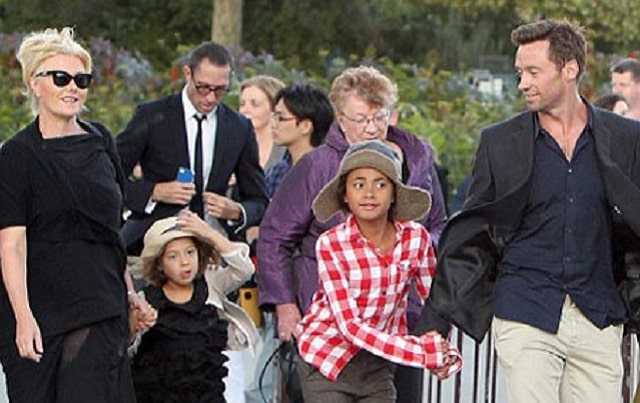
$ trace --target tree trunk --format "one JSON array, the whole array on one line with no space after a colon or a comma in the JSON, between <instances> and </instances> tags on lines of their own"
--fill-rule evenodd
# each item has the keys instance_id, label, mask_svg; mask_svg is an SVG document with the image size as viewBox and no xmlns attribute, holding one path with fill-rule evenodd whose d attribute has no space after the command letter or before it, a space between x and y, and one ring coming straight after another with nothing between
<instances>
[{"instance_id":1,"label":"tree trunk","mask_svg":"<svg viewBox=\"0 0 640 403\"><path fill-rule=\"evenodd\" d=\"M241 44L242 28L242 16L243 0L212 0L213 4L212 27L212 40L232 48L239 48Z\"/></svg>"}]
</instances>

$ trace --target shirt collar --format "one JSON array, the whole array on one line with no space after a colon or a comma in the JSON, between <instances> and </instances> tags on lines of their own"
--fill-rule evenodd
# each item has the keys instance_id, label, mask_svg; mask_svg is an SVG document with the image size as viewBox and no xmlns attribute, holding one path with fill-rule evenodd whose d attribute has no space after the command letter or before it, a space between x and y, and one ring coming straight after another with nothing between
<instances>
[{"instance_id":1,"label":"shirt collar","mask_svg":"<svg viewBox=\"0 0 640 403\"><path fill-rule=\"evenodd\" d=\"M583 131L585 131L588 133L592 133L593 123L593 113L592 109L586 100L581 95L581 101L585 104L587 111L587 122L586 126ZM533 116L533 123L534 135L537 139L542 133L544 129L541 126L539 120L538 113L534 111Z\"/></svg>"},{"instance_id":2,"label":"shirt collar","mask_svg":"<svg viewBox=\"0 0 640 403\"><path fill-rule=\"evenodd\" d=\"M360 240L365 240L359 229L355 218L352 214L348 214L345 224L347 229L350 242L356 242ZM401 237L403 232L408 229L407 223L401 221L395 220L394 224L396 228L396 238Z\"/></svg>"}]
</instances>

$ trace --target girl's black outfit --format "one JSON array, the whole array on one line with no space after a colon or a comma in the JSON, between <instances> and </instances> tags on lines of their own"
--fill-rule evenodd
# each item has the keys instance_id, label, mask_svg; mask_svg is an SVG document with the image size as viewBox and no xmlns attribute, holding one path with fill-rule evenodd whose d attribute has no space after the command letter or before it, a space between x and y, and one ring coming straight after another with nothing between
<instances>
[{"instance_id":1,"label":"girl's black outfit","mask_svg":"<svg viewBox=\"0 0 640 403\"><path fill-rule=\"evenodd\" d=\"M134 382L138 403L164 402L169 403L206 403L225 402L223 395L224 389L223 379L227 374L227 368L222 365L228 360L222 353L227 343L227 321L220 319L214 306L205 304L208 296L207 286L204 278L200 277L194 281L194 289L192 297L187 303L179 304L168 300L161 287L147 286L144 290L147 301L158 310L158 318L156 324L143 335L132 365Z\"/></svg>"}]
</instances>

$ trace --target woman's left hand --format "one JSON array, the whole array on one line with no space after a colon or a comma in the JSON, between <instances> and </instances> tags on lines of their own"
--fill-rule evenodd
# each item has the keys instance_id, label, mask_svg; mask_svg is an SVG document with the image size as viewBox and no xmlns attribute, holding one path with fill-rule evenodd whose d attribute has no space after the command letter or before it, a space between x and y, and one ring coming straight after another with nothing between
<instances>
[{"instance_id":1,"label":"woman's left hand","mask_svg":"<svg viewBox=\"0 0 640 403\"><path fill-rule=\"evenodd\" d=\"M16 319L16 346L20 357L28 359L38 363L41 359L43 354L43 343L41 333L35 317L29 312L27 315L18 317Z\"/></svg>"},{"instance_id":2,"label":"woman's left hand","mask_svg":"<svg viewBox=\"0 0 640 403\"><path fill-rule=\"evenodd\" d=\"M139 331L148 329L155 325L158 316L157 310L146 301L143 294L131 293L129 297L130 325L132 333Z\"/></svg>"}]
</instances>

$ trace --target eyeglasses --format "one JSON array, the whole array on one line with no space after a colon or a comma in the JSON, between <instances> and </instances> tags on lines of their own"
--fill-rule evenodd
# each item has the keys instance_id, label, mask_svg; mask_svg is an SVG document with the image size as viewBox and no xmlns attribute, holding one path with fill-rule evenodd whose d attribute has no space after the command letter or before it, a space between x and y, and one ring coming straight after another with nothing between
<instances>
[{"instance_id":1,"label":"eyeglasses","mask_svg":"<svg viewBox=\"0 0 640 403\"><path fill-rule=\"evenodd\" d=\"M229 86L225 85L217 86L208 85L204 84L195 84L194 86L199 95L208 96L211 92L215 93L216 97L222 97L226 95L230 90Z\"/></svg>"},{"instance_id":2,"label":"eyeglasses","mask_svg":"<svg viewBox=\"0 0 640 403\"><path fill-rule=\"evenodd\" d=\"M197 83L192 73L191 77L194 84L194 87L199 95L203 96L207 96L213 92L219 98L225 96L230 90L229 84L214 86L215 85L201 84Z\"/></svg>"},{"instance_id":3,"label":"eyeglasses","mask_svg":"<svg viewBox=\"0 0 640 403\"><path fill-rule=\"evenodd\" d=\"M284 117L281 113L272 113L272 118L275 122L279 123L288 121L297 120L299 119L295 116Z\"/></svg>"},{"instance_id":4,"label":"eyeglasses","mask_svg":"<svg viewBox=\"0 0 640 403\"><path fill-rule=\"evenodd\" d=\"M73 76L67 72L58 70L51 70L47 71L43 71L35 74L36 77L52 76L53 82L56 86L61 88L65 87L73 80L76 86L80 89L85 89L89 87L91 83L92 79L92 74L86 73L79 73Z\"/></svg>"},{"instance_id":5,"label":"eyeglasses","mask_svg":"<svg viewBox=\"0 0 640 403\"><path fill-rule=\"evenodd\" d=\"M382 111L375 114L371 117L367 117L361 115L355 118L348 115L341 111L340 112L343 116L353 123L359 126L366 127L372 122L375 126L379 128L383 128L387 124L390 113L388 109Z\"/></svg>"}]
</instances>

